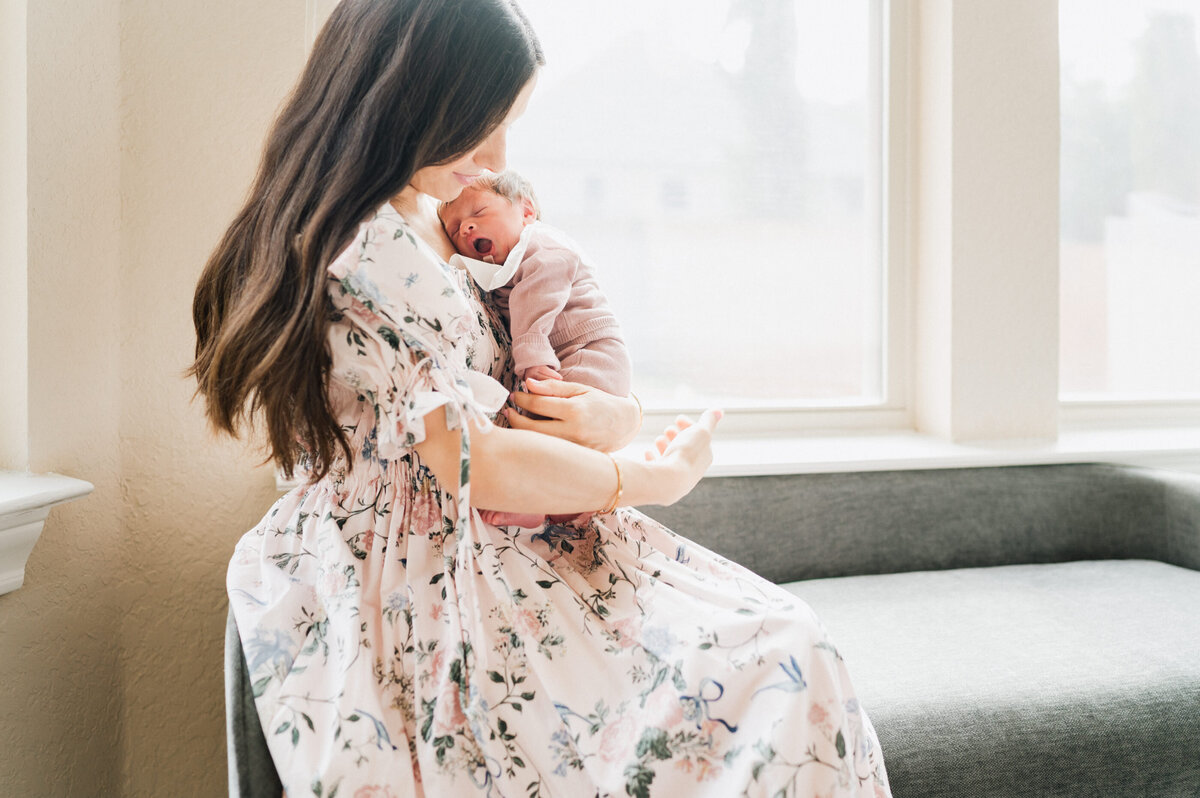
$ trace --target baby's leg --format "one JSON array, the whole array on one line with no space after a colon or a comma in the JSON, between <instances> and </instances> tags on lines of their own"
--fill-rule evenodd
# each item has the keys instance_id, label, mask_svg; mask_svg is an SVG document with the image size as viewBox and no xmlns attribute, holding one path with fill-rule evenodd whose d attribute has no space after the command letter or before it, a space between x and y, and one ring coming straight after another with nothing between
<instances>
[{"instance_id":1,"label":"baby's leg","mask_svg":"<svg viewBox=\"0 0 1200 798\"><path fill-rule=\"evenodd\" d=\"M560 372L564 380L586 384L617 396L626 396L630 393L632 368L627 349L622 341L616 338L601 338L577 346L569 344L557 353L561 363Z\"/></svg>"}]
</instances>

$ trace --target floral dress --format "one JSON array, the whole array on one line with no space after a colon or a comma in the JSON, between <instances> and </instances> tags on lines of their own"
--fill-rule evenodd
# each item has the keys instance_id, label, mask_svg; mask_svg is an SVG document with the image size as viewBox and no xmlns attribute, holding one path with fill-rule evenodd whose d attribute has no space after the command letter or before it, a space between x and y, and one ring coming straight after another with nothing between
<instances>
[{"instance_id":1,"label":"floral dress","mask_svg":"<svg viewBox=\"0 0 1200 798\"><path fill-rule=\"evenodd\" d=\"M632 508L533 530L488 526L470 506L470 441L466 421L488 417L504 402L511 379L506 333L467 275L441 261L388 205L361 226L355 240L328 269L331 310L329 395L354 451L353 463L338 462L325 479L292 489L239 542L230 565L227 584L267 742L289 798L447 796L889 796L878 739L852 687L842 660L810 608L779 587L666 529ZM463 429L459 485L441 485L412 449L424 436L423 417L441 406L451 427Z\"/></svg>"}]
</instances>

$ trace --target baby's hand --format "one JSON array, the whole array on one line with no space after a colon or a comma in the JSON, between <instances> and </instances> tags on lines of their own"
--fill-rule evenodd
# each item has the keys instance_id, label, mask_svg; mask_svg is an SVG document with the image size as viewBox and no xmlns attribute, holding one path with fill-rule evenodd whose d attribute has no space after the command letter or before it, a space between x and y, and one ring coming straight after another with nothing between
<instances>
[{"instance_id":1,"label":"baby's hand","mask_svg":"<svg viewBox=\"0 0 1200 798\"><path fill-rule=\"evenodd\" d=\"M523 379L547 380L562 380L563 378L559 372L549 366L543 365L539 365L527 369L523 375Z\"/></svg>"}]
</instances>

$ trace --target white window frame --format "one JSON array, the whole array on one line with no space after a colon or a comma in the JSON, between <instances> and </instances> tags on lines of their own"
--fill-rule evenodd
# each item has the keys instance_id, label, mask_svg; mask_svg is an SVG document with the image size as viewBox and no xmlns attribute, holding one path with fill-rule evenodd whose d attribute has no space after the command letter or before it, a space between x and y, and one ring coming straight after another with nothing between
<instances>
[{"instance_id":1,"label":"white window frame","mask_svg":"<svg viewBox=\"0 0 1200 798\"><path fill-rule=\"evenodd\" d=\"M1058 168L1060 119L1057 3L1035 0L989 3L966 0L883 0L888 27L886 220L882 228L886 253L888 357L887 400L881 408L742 411L726 419L718 439L717 474L740 474L1101 460L1200 469L1200 402L1181 400L1060 400L1058 369ZM1000 173L999 202L985 179ZM987 117L996 97L1008 112ZM1035 312L1024 306L1023 290L1036 298ZM669 420L667 414L653 414L648 429Z\"/></svg>"}]
</instances>

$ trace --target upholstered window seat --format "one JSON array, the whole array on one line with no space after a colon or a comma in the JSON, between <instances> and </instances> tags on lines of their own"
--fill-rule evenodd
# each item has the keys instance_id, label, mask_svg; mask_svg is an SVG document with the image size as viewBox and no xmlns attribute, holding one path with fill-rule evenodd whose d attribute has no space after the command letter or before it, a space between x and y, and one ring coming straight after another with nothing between
<instances>
[{"instance_id":1,"label":"upholstered window seat","mask_svg":"<svg viewBox=\"0 0 1200 798\"><path fill-rule=\"evenodd\" d=\"M651 512L787 587L816 609L849 666L858 692L877 728L896 798L1067 796L1198 796L1200 783L1200 476L1117 466L1080 464L1044 466L740 478L709 480L680 506Z\"/></svg>"}]
</instances>

